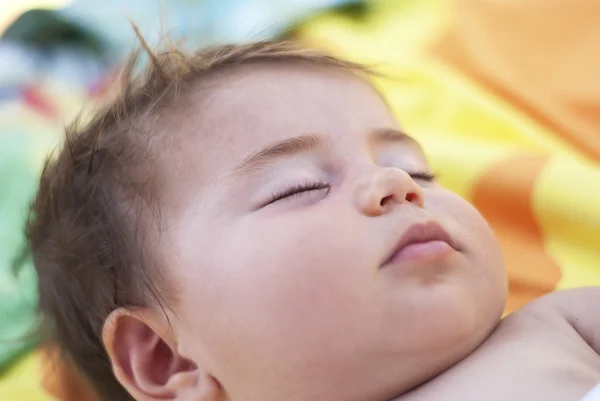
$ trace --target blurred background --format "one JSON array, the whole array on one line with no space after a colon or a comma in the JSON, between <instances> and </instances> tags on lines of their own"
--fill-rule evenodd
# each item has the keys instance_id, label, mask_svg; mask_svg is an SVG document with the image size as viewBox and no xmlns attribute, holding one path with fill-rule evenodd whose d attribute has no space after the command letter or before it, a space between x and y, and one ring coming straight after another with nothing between
<instances>
[{"instance_id":1,"label":"blurred background","mask_svg":"<svg viewBox=\"0 0 600 401\"><path fill-rule=\"evenodd\" d=\"M510 293L506 313L552 290L600 284L600 18L600 2L584 0L102 0L0 0L0 401L94 400L93 395L68 367L54 364L52 347L40 346L35 337L27 335L35 325L36 276L29 260L17 271L13 267L24 246L23 225L45 155L60 143L64 127L83 106L90 107L108 95L116 67L137 44L127 18L133 19L152 46L158 43L162 33L167 32L174 38L184 38L188 47L280 37L293 38L351 60L376 65L389 77L374 80L407 131L421 141L443 184L472 202L487 218L500 240L507 263Z\"/></svg>"}]
</instances>

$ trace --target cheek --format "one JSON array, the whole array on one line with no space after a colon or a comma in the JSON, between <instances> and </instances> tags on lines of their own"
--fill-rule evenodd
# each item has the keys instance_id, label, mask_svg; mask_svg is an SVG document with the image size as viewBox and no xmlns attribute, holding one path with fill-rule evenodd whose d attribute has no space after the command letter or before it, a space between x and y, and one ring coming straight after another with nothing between
<instances>
[{"instance_id":1,"label":"cheek","mask_svg":"<svg viewBox=\"0 0 600 401\"><path fill-rule=\"evenodd\" d=\"M269 224L254 224L246 233L245 238L237 238L236 243L244 242L244 251L233 255L228 263L238 277L246 277L245 281L252 284L241 288L245 299L245 307L261 311L266 323L278 325L272 329L283 330L282 335L293 335L289 331L297 331L296 325L311 326L325 325L327 321L340 314L340 309L359 301L361 282L365 265L354 238L345 234L340 228L332 224L340 219L330 219L331 225L324 219L312 218L308 219L283 220Z\"/></svg>"},{"instance_id":2,"label":"cheek","mask_svg":"<svg viewBox=\"0 0 600 401\"><path fill-rule=\"evenodd\" d=\"M467 255L476 258L478 263L482 264L482 267L487 266L503 271L504 269L500 245L491 229L485 220L473 205L457 195L444 189L438 190L429 196L426 205L427 209L440 218L456 239L457 239Z\"/></svg>"},{"instance_id":3,"label":"cheek","mask_svg":"<svg viewBox=\"0 0 600 401\"><path fill-rule=\"evenodd\" d=\"M347 219L333 217L323 218L317 215L310 218L278 219L243 224L234 230L223 243L212 248L219 256L215 257L211 272L203 274L205 294L199 296L189 283L186 291L195 302L210 302L210 326L202 324L201 331L209 337L211 350L236 360L240 370L255 365L258 357L266 370L281 361L286 361L286 365L293 365L294 359L303 364L314 355L315 360L321 359L332 338L341 338L345 332L359 332L357 316L368 315L365 283L370 277L364 247L356 234L357 230L347 226ZM195 309L207 310L206 304Z\"/></svg>"},{"instance_id":4,"label":"cheek","mask_svg":"<svg viewBox=\"0 0 600 401\"><path fill-rule=\"evenodd\" d=\"M464 280L473 287L473 291L483 306L490 309L503 307L506 296L506 272L503 257L499 243L488 224L478 211L468 202L452 192L446 190L442 190L431 196L430 201L426 206L430 211L440 218L453 235L459 242L465 256L469 261L469 268L465 270Z\"/></svg>"}]
</instances>

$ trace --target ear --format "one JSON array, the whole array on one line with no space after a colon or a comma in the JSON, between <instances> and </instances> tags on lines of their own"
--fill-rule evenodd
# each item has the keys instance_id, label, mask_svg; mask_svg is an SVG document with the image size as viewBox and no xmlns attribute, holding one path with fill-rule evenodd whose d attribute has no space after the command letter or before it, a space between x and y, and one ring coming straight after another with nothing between
<instances>
[{"instance_id":1,"label":"ear","mask_svg":"<svg viewBox=\"0 0 600 401\"><path fill-rule=\"evenodd\" d=\"M221 394L221 387L213 377L202 371L194 361L179 355L175 341L168 335L171 331L166 319L149 309L131 311L122 307L112 312L105 322L102 334L102 339L112 364L114 374L123 387L138 401L174 400L197 401L217 401Z\"/></svg>"}]
</instances>

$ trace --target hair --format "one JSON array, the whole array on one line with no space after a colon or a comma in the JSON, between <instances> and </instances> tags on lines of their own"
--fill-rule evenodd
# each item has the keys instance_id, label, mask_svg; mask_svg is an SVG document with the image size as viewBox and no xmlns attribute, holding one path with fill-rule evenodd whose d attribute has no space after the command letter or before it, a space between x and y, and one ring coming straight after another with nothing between
<instances>
[{"instance_id":1,"label":"hair","mask_svg":"<svg viewBox=\"0 0 600 401\"><path fill-rule=\"evenodd\" d=\"M36 197L31 207L26 229L29 247L39 279L39 310L42 318L41 327L46 340L57 347L64 361L73 366L90 385L101 400L119 401L133 399L117 381L111 369L111 363L101 340L101 332L108 315L117 308L169 304L171 294L167 275L153 252L145 252L142 216L151 216L160 219L158 172L154 162L165 139L150 128L168 112L173 110L183 93L200 90L195 84L227 69L235 69L242 65L286 62L328 67L360 73L368 72L365 67L287 42L266 41L241 45L229 45L188 53L173 47L158 52L152 52L136 30L148 60L141 72L136 74L141 51L134 52L123 69L121 84L110 102L97 110L85 123L81 117L67 129L64 142L56 153L47 158L42 172Z\"/></svg>"}]
</instances>

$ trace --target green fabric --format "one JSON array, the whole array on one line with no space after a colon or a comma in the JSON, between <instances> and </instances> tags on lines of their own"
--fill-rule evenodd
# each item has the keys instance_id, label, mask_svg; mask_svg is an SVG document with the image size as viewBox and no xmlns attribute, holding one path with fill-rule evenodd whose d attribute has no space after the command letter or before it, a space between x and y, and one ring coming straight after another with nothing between
<instances>
[{"instance_id":1,"label":"green fabric","mask_svg":"<svg viewBox=\"0 0 600 401\"><path fill-rule=\"evenodd\" d=\"M30 160L29 152L31 148L28 142L33 138L23 132L10 132L12 133L0 132L0 372L17 357L34 345L36 340L31 335L36 321L37 285L36 275L32 263L28 260L18 270L14 270L14 262L21 252L25 243L24 227L28 206L36 190L37 174Z\"/></svg>"}]
</instances>

